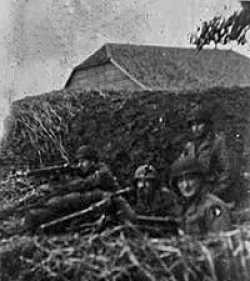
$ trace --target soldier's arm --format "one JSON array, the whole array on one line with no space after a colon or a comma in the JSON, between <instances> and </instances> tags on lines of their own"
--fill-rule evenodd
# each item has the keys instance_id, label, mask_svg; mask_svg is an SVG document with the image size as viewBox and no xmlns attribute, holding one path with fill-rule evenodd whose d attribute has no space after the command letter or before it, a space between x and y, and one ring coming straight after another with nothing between
<instances>
[{"instance_id":1,"label":"soldier's arm","mask_svg":"<svg viewBox=\"0 0 250 281\"><path fill-rule=\"evenodd\" d=\"M161 198L161 202L159 202L160 214L162 216L179 216L182 210L182 208L178 203L178 198L176 194L171 190L166 187L164 187L163 189L162 187Z\"/></svg>"},{"instance_id":2,"label":"soldier's arm","mask_svg":"<svg viewBox=\"0 0 250 281\"><path fill-rule=\"evenodd\" d=\"M104 190L110 191L113 192L118 190L119 189L119 185L117 179L112 173L106 164L102 163L100 163L96 168L95 172L87 177L84 181L84 185L85 185L87 189L90 189L98 186Z\"/></svg>"},{"instance_id":3,"label":"soldier's arm","mask_svg":"<svg viewBox=\"0 0 250 281\"><path fill-rule=\"evenodd\" d=\"M214 232L227 231L231 229L232 227L231 217L231 213L229 209L224 202L215 196L211 195L209 195L204 205L203 220L203 227L204 227L203 231L207 233L210 232Z\"/></svg>"},{"instance_id":4,"label":"soldier's arm","mask_svg":"<svg viewBox=\"0 0 250 281\"><path fill-rule=\"evenodd\" d=\"M121 220L128 220L132 222L135 222L136 220L137 214L128 202L128 201L121 196L117 197L112 198L112 204L116 213L115 215Z\"/></svg>"},{"instance_id":5,"label":"soldier's arm","mask_svg":"<svg viewBox=\"0 0 250 281\"><path fill-rule=\"evenodd\" d=\"M59 210L62 212L66 210L69 212L74 212L74 211L86 208L90 205L103 199L107 194L100 190L96 189L96 190L83 193L77 192L72 192L62 196L58 195L51 198L44 204L44 208L45 207L51 210Z\"/></svg>"},{"instance_id":6,"label":"soldier's arm","mask_svg":"<svg viewBox=\"0 0 250 281\"><path fill-rule=\"evenodd\" d=\"M102 189L104 191L114 192L120 189L119 184L116 178L105 164L101 164L96 166L92 173L84 178L80 177L76 179L68 181L67 183L61 184L53 187L54 190L59 194L63 194L69 192L84 192L95 189L96 188Z\"/></svg>"}]
</instances>

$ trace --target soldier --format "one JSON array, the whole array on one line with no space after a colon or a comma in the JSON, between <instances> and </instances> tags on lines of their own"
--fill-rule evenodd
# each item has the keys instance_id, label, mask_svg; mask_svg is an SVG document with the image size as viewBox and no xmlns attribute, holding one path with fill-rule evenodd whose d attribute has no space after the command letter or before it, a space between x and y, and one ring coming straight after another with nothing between
<instances>
[{"instance_id":1,"label":"soldier","mask_svg":"<svg viewBox=\"0 0 250 281\"><path fill-rule=\"evenodd\" d=\"M175 205L176 199L175 194L165 187L160 187L160 182L159 175L154 167L146 164L138 167L135 172L132 185L132 193L128 201L121 197L115 198L113 203L116 205L116 209L121 212L124 217L132 221L136 221L136 217L139 215L148 216L158 216L162 217L171 215Z\"/></svg>"},{"instance_id":2,"label":"soldier","mask_svg":"<svg viewBox=\"0 0 250 281\"><path fill-rule=\"evenodd\" d=\"M39 210L39 216L33 215L31 211L28 220L35 224L34 229L41 224L48 222L48 219L53 220L59 217L58 214L62 216L67 212L76 208L81 209L85 209L93 203L99 203L103 201L107 202L101 209L101 214L107 214L102 224L101 228L103 228L106 223L112 223L117 220L129 220L132 222L142 224L147 223L152 227L151 223L157 223L157 225L164 223L164 229L176 230L175 221L162 220L162 217L169 216L174 209L176 196L166 188L160 188L159 175L153 166L149 165L139 166L134 175L132 188L127 188L124 196L128 195L128 200L115 193L101 192L97 188L91 191L83 194L79 194L81 200L75 201L75 196L78 198L74 192L66 196L59 201L55 198L50 199L45 205L48 208ZM95 210L90 207L90 211L89 215L93 215L92 219L95 220L100 212L100 206ZM153 217L151 216L158 216L158 221ZM153 230L158 233L157 229Z\"/></svg>"},{"instance_id":3,"label":"soldier","mask_svg":"<svg viewBox=\"0 0 250 281\"><path fill-rule=\"evenodd\" d=\"M206 181L206 170L198 160L185 158L187 159L179 159L172 164L171 170L170 185L179 197L179 201L182 206L181 210L178 206L176 213L179 216L183 217L183 229L186 234L206 234L210 232L226 231L231 228L231 217L229 208L227 204L216 196L209 193L210 188L208 183Z\"/></svg>"},{"instance_id":4,"label":"soldier","mask_svg":"<svg viewBox=\"0 0 250 281\"><path fill-rule=\"evenodd\" d=\"M226 147L225 138L223 134L218 134L214 132L213 128L213 124L210 112L202 109L199 105L190 112L190 116L188 120L191 131L192 137L190 141L185 145L184 150L181 155L179 159L188 158L195 158L199 160L202 164L204 168L208 171L211 184L214 188L209 191L217 196L226 201L231 201L235 199L232 194L233 188L230 176L231 172L230 170L229 153Z\"/></svg>"},{"instance_id":5,"label":"soldier","mask_svg":"<svg viewBox=\"0 0 250 281\"><path fill-rule=\"evenodd\" d=\"M29 228L34 229L41 224L62 216L72 213L78 210L87 208L90 204L101 200L110 192L116 191L119 187L117 180L113 175L105 163L100 162L97 152L89 146L81 146L78 150L75 157L78 163L79 167L76 171L77 178L64 183L63 187L61 183L53 190L59 193L52 196L44 203L42 207L35 208L29 211L26 216L26 223Z\"/></svg>"},{"instance_id":6,"label":"soldier","mask_svg":"<svg viewBox=\"0 0 250 281\"><path fill-rule=\"evenodd\" d=\"M112 173L108 166L103 162L99 161L99 156L96 150L91 147L87 145L83 145L78 149L76 153L76 157L75 157L79 164L80 170L79 176L84 178L84 185L85 189L100 188L100 189L113 192L119 189L119 185L116 178Z\"/></svg>"}]
</instances>

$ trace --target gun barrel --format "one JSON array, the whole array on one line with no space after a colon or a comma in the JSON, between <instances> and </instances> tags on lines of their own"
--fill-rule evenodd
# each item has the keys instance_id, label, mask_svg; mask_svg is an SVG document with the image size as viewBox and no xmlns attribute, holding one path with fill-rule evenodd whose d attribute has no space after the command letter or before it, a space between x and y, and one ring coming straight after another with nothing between
<instances>
[{"instance_id":1,"label":"gun barrel","mask_svg":"<svg viewBox=\"0 0 250 281\"><path fill-rule=\"evenodd\" d=\"M75 167L68 164L63 164L65 165L59 165L53 166L37 169L32 170L27 172L26 174L28 177L33 176L41 176L51 174L51 173L59 171L64 172L70 171L75 168Z\"/></svg>"},{"instance_id":2,"label":"gun barrel","mask_svg":"<svg viewBox=\"0 0 250 281\"><path fill-rule=\"evenodd\" d=\"M50 228L54 227L54 226L62 224L78 218L91 213L95 211L96 212L99 210L103 210L108 205L110 201L110 197L108 197L91 205L87 208L73 213L62 217L51 221L47 223L40 225L39 229L43 231ZM120 196L127 193L131 190L130 188L127 188L120 190L111 195L112 196Z\"/></svg>"},{"instance_id":3,"label":"gun barrel","mask_svg":"<svg viewBox=\"0 0 250 281\"><path fill-rule=\"evenodd\" d=\"M100 201L83 210L78 211L68 215L54 220L47 223L43 224L38 228L43 231L57 225L64 223L83 216L97 210L97 209L102 208L107 204L108 200L109 199L104 199Z\"/></svg>"},{"instance_id":4,"label":"gun barrel","mask_svg":"<svg viewBox=\"0 0 250 281\"><path fill-rule=\"evenodd\" d=\"M171 216L164 217L152 216L143 216L139 215L141 216L137 216L137 219L138 223L142 223L153 224L162 225L170 223L179 223L180 221L179 219Z\"/></svg>"}]
</instances>

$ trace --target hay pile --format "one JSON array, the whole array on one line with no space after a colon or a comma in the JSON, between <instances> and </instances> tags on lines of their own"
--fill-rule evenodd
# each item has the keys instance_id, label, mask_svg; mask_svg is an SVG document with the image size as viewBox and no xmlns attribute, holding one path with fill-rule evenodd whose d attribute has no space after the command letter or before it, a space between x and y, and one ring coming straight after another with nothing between
<instances>
[{"instance_id":1,"label":"hay pile","mask_svg":"<svg viewBox=\"0 0 250 281\"><path fill-rule=\"evenodd\" d=\"M200 241L188 237L157 239L149 238L131 226L123 227L118 226L112 230L107 230L99 235L70 235L48 237L44 236L24 237L14 237L0 243L0 262L1 266L0 279L8 281L16 280L20 281L29 280L48 280L52 281L59 280L140 280L146 281L159 280L200 280L227 280L244 281L249 280L250 252L250 242L249 229L243 229L230 233Z\"/></svg>"}]
</instances>

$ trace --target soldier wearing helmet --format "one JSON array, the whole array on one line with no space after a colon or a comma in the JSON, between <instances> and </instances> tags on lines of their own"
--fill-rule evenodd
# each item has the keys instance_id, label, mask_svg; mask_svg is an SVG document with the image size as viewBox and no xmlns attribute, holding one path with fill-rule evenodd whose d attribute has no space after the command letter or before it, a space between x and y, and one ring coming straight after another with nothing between
<instances>
[{"instance_id":1,"label":"soldier wearing helmet","mask_svg":"<svg viewBox=\"0 0 250 281\"><path fill-rule=\"evenodd\" d=\"M172 215L176 201L176 195L168 189L160 185L160 180L159 175L155 168L151 165L146 164L138 167L135 172L132 183L132 192L127 200L121 197L115 199L114 204L121 214L122 218L128 219L135 222L139 215L145 216L158 216L162 217Z\"/></svg>"},{"instance_id":2,"label":"soldier wearing helmet","mask_svg":"<svg viewBox=\"0 0 250 281\"><path fill-rule=\"evenodd\" d=\"M97 162L99 158L97 151L92 147L88 145L82 145L77 149L75 159L77 159L79 161L83 160L87 160L95 162Z\"/></svg>"},{"instance_id":3,"label":"soldier wearing helmet","mask_svg":"<svg viewBox=\"0 0 250 281\"><path fill-rule=\"evenodd\" d=\"M159 185L159 176L155 168L151 165L142 165L137 168L134 174L134 178L133 185L135 189L135 191L136 201L141 203L142 204L149 206L151 199Z\"/></svg>"},{"instance_id":4,"label":"soldier wearing helmet","mask_svg":"<svg viewBox=\"0 0 250 281\"><path fill-rule=\"evenodd\" d=\"M192 200L194 196L198 196L197 195L200 191L201 193L200 182L203 178L205 174L205 170L201 164L196 160L192 158L188 159L187 157L186 159L176 160L178 161L174 162L171 168L171 172L170 185L178 195L182 197L185 201L190 200Z\"/></svg>"},{"instance_id":5,"label":"soldier wearing helmet","mask_svg":"<svg viewBox=\"0 0 250 281\"><path fill-rule=\"evenodd\" d=\"M220 134L215 133L213 129L213 124L210 112L200 107L202 106L196 106L189 114L188 122L190 130L191 136L190 140L185 146L183 151L180 156L180 159L189 158L194 158L199 160L207 171L209 175L211 184L213 188L212 193L224 200L228 202L234 200L230 195L232 190L231 185L230 170L229 153L225 141L225 137L222 133Z\"/></svg>"},{"instance_id":6,"label":"soldier wearing helmet","mask_svg":"<svg viewBox=\"0 0 250 281\"><path fill-rule=\"evenodd\" d=\"M211 128L213 124L211 117L211 115L209 111L201 108L200 106L197 106L191 110L188 116L188 122L191 129L192 133L196 138L200 138L207 134L212 128Z\"/></svg>"},{"instance_id":7,"label":"soldier wearing helmet","mask_svg":"<svg viewBox=\"0 0 250 281\"><path fill-rule=\"evenodd\" d=\"M114 191L118 189L118 183L116 177L112 173L106 163L100 161L98 153L94 148L88 145L83 145L77 150L75 158L78 162L80 170L79 176L84 178L84 188L90 190L94 188L99 188L103 190L110 191Z\"/></svg>"},{"instance_id":8,"label":"soldier wearing helmet","mask_svg":"<svg viewBox=\"0 0 250 281\"><path fill-rule=\"evenodd\" d=\"M176 193L182 206L182 210L178 209L178 213L183 219L183 224L182 226L185 233L190 234L206 234L210 232L226 231L231 228L230 210L227 204L216 196L211 194L209 184L206 179L207 176L206 171L201 162L193 158L178 159L173 163L171 169L170 186Z\"/></svg>"},{"instance_id":9,"label":"soldier wearing helmet","mask_svg":"<svg viewBox=\"0 0 250 281\"><path fill-rule=\"evenodd\" d=\"M160 181L160 177L158 173L155 168L151 165L142 165L137 168L134 175L133 187L135 192L135 202L134 206L137 213L145 215L146 214L150 215L161 216L170 215L172 209L175 204L175 198L176 200L175 194L166 187L161 186Z\"/></svg>"},{"instance_id":10,"label":"soldier wearing helmet","mask_svg":"<svg viewBox=\"0 0 250 281\"><path fill-rule=\"evenodd\" d=\"M30 210L27 214L26 221L27 225L32 229L34 229L41 224L64 215L74 212L81 209L87 208L90 204L100 200L109 193L117 190L119 186L116 178L105 163L99 161L98 153L92 147L84 145L79 148L76 153L77 166L76 173L73 177L53 190L58 190L58 194L52 196L47 200L42 208Z\"/></svg>"}]
</instances>

